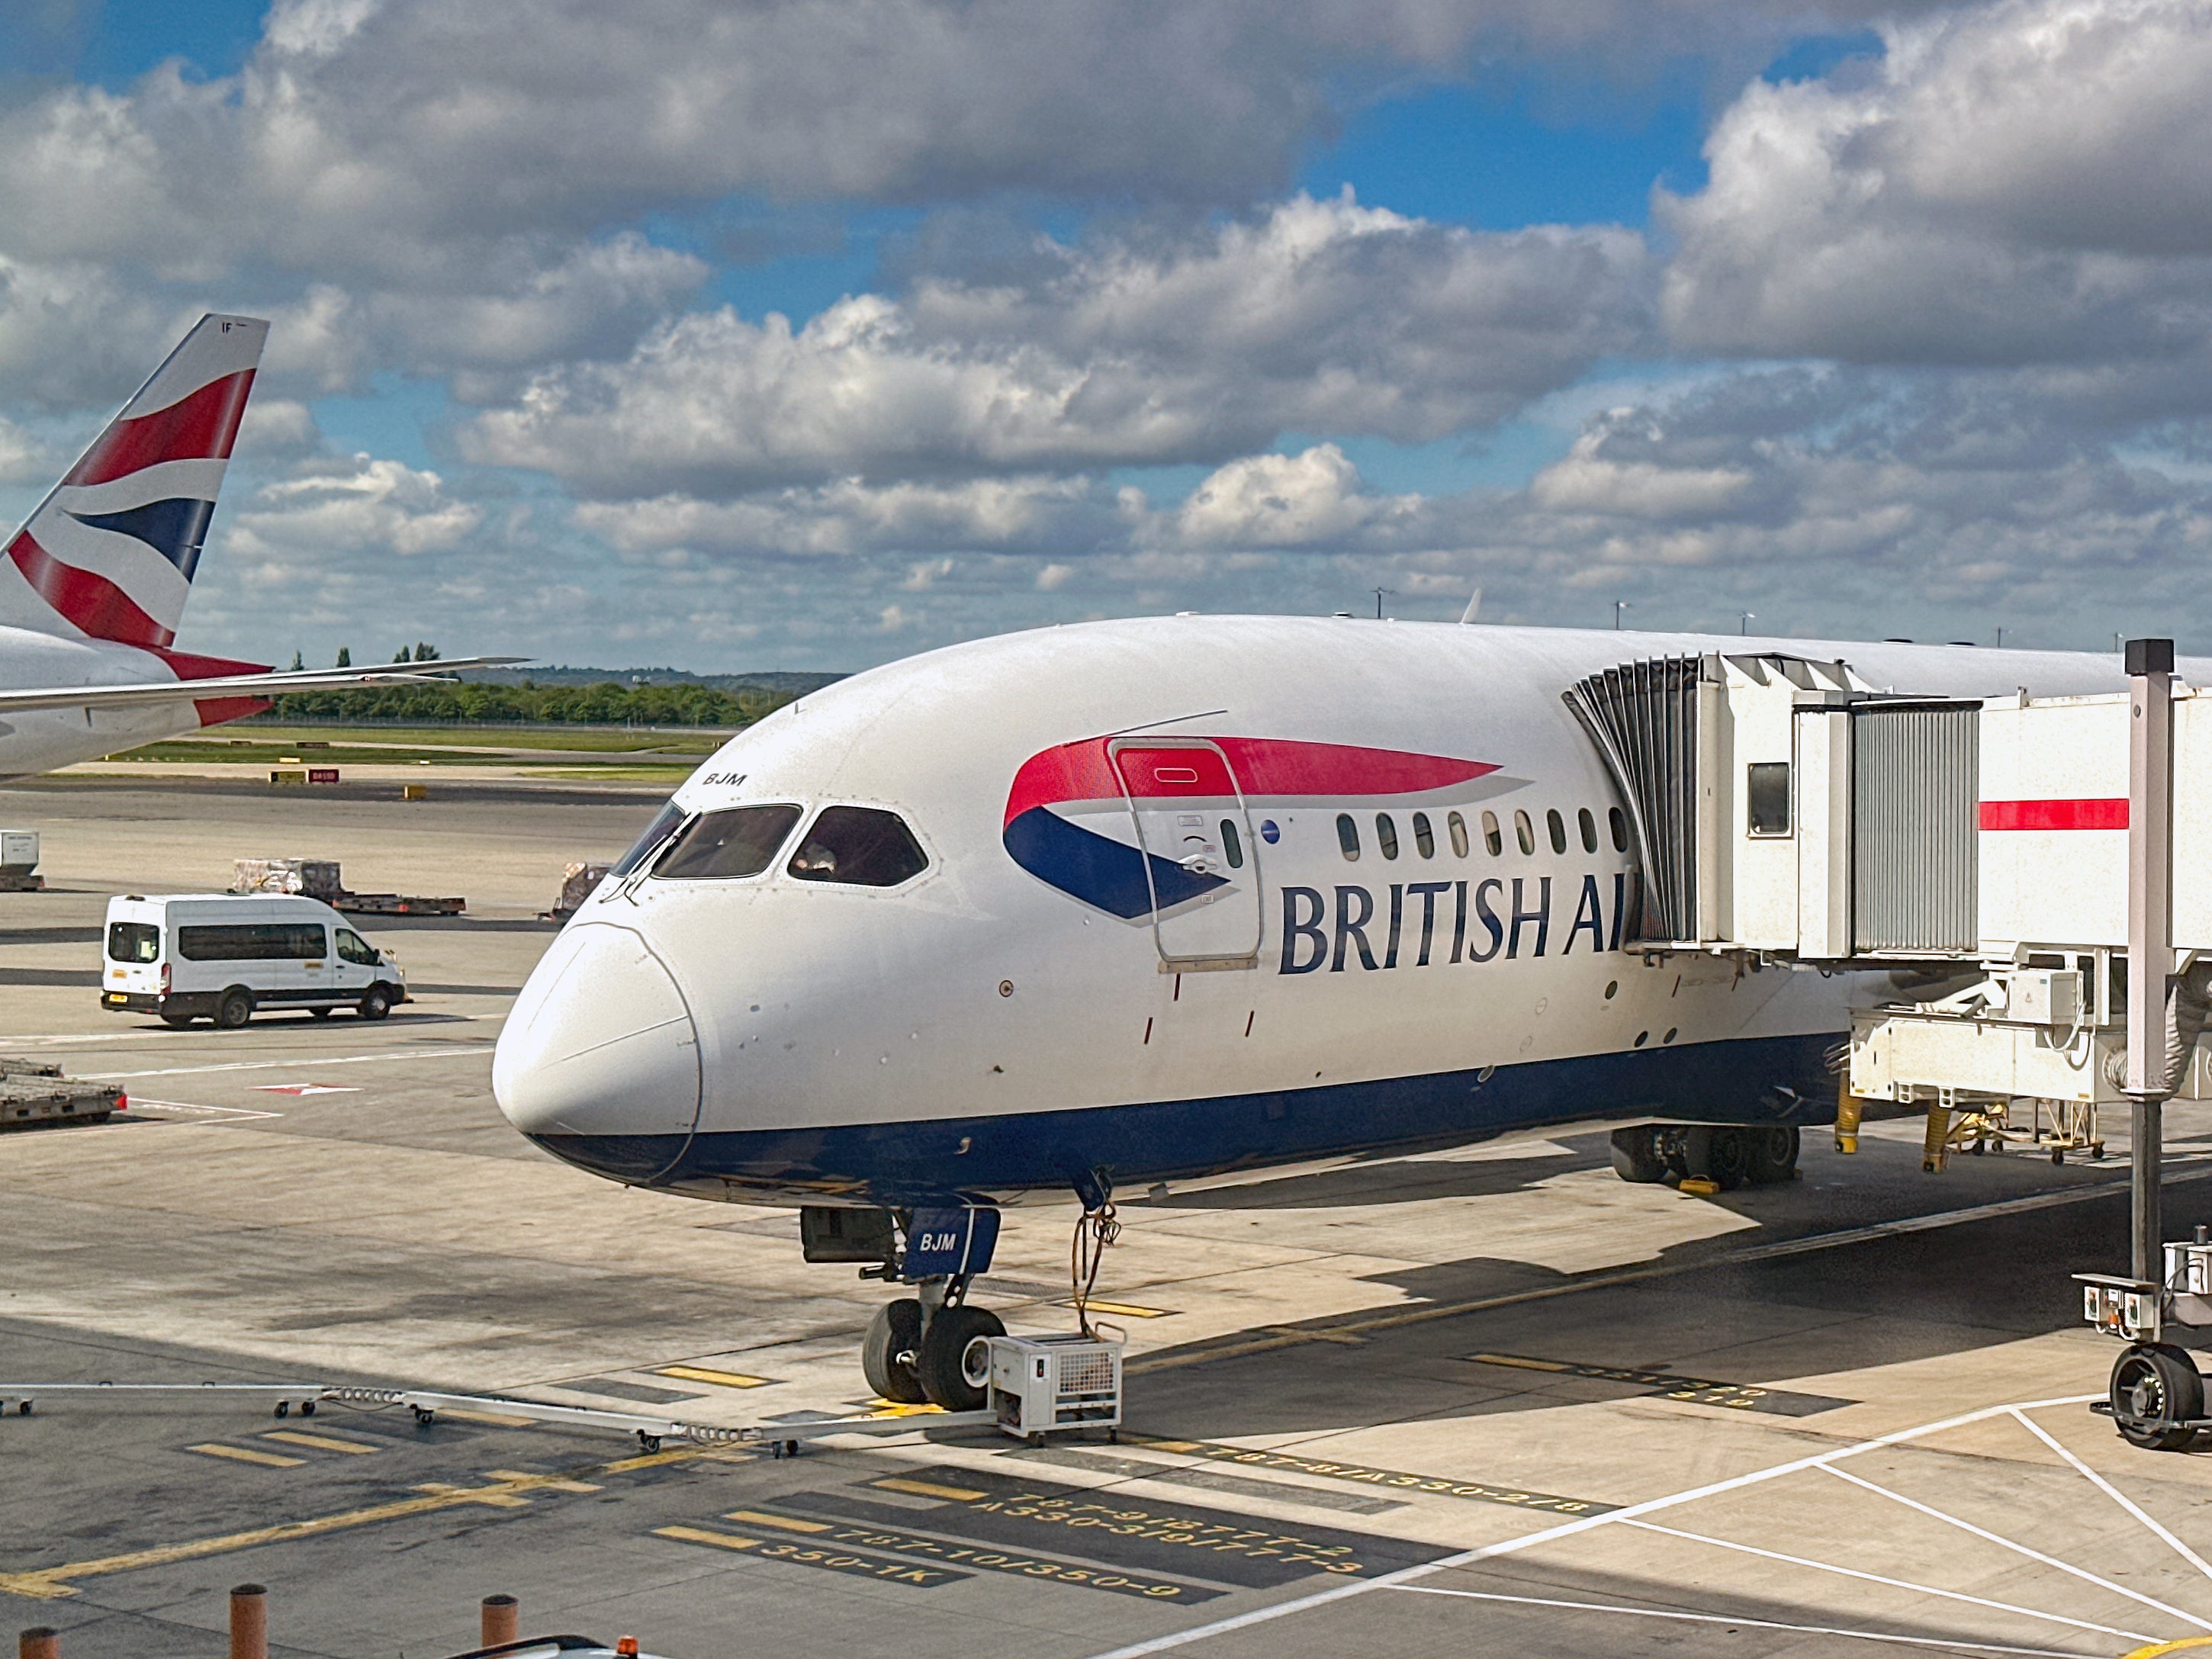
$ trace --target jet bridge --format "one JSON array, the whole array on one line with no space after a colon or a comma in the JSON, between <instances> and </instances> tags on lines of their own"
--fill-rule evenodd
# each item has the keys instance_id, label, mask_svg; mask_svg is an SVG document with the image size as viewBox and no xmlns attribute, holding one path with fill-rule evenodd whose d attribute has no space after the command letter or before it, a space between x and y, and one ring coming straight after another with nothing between
<instances>
[{"instance_id":1,"label":"jet bridge","mask_svg":"<svg viewBox=\"0 0 2212 1659\"><path fill-rule=\"evenodd\" d=\"M2158 1206L2162 1101L2212 1098L2212 691L2173 684L2171 641L2129 642L2129 692L2084 696L1920 696L1869 685L1849 665L1771 653L1676 656L1631 663L1583 679L1565 695L1610 769L1632 823L1644 881L1628 940L1650 954L1711 953L1866 978L1864 1000L1853 1009L1838 1133L1866 1099L1929 1108L1928 1167L1939 1170L1950 1145L2012 1137L2014 1103L2029 1103L2038 1145L2101 1148L2095 1109L2130 1102L2136 1219L2131 1279L2084 1279L2090 1322L2133 1343L2114 1373L2110 1412L2137 1443L2170 1448L2211 1428L2193 1361L2160 1341L2163 1326L2212 1319L2212 1249L2162 1246Z\"/></svg>"}]
</instances>

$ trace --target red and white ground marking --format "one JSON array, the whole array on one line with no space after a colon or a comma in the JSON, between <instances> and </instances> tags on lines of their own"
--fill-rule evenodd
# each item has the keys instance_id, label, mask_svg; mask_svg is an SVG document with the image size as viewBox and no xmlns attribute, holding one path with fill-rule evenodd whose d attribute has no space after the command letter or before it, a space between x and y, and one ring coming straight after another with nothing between
<instances>
[{"instance_id":1,"label":"red and white ground marking","mask_svg":"<svg viewBox=\"0 0 2212 1659\"><path fill-rule=\"evenodd\" d=\"M301 1097L360 1092L359 1087L313 1083L256 1086L255 1092L268 1092L295 1097Z\"/></svg>"}]
</instances>

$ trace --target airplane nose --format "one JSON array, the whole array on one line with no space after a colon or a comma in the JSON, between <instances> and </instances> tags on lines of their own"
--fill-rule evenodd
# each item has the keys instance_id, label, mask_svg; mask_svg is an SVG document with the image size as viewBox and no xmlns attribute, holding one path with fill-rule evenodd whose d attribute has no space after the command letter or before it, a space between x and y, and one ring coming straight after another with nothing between
<instances>
[{"instance_id":1,"label":"airplane nose","mask_svg":"<svg viewBox=\"0 0 2212 1659\"><path fill-rule=\"evenodd\" d=\"M531 1137L635 1137L690 1134L696 1122L702 1095L697 1032L678 986L639 933L623 927L585 922L567 928L528 979L498 1040L493 1069L494 1095L504 1115Z\"/></svg>"}]
</instances>

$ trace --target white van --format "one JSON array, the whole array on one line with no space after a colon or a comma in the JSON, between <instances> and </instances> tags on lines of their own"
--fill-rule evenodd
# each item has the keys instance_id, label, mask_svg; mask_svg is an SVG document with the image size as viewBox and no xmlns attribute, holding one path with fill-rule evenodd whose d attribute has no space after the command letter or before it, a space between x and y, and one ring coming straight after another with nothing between
<instances>
[{"instance_id":1,"label":"white van","mask_svg":"<svg viewBox=\"0 0 2212 1659\"><path fill-rule=\"evenodd\" d=\"M153 1012L176 1027L205 1016L223 1028L244 1025L257 1008L305 1007L319 1019L338 1006L353 1006L363 1018L382 1019L393 1005L409 1000L404 971L391 955L369 944L326 903L296 895L189 895L111 898L106 913L102 1006L116 1012Z\"/></svg>"}]
</instances>

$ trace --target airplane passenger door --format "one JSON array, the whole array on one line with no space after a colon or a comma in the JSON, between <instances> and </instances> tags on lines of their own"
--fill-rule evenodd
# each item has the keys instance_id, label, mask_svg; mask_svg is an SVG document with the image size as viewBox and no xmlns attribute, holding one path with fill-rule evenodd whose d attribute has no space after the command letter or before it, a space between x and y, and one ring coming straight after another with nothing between
<instances>
[{"instance_id":1,"label":"airplane passenger door","mask_svg":"<svg viewBox=\"0 0 2212 1659\"><path fill-rule=\"evenodd\" d=\"M1178 971L1255 967L1263 924L1256 846L1235 772L1220 748L1204 739L1116 739L1109 748L1145 859L1158 951L1164 966Z\"/></svg>"}]
</instances>

